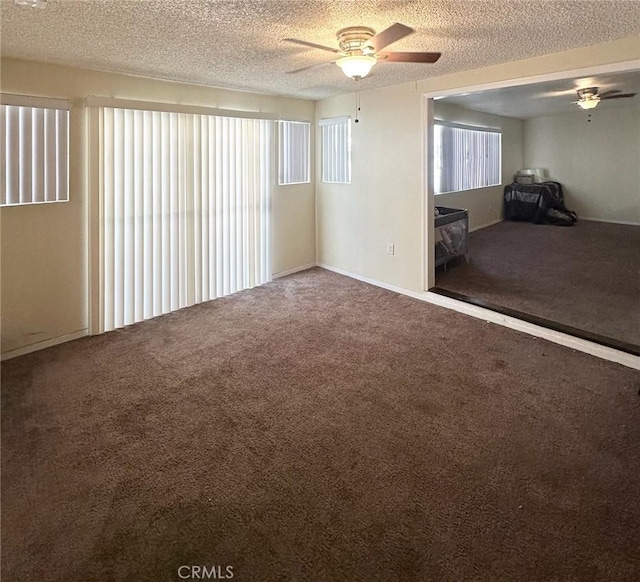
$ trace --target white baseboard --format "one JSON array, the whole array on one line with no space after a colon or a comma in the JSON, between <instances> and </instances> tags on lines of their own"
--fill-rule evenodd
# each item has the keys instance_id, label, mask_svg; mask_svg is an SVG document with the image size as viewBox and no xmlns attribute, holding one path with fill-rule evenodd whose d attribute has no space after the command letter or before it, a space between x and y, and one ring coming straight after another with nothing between
<instances>
[{"instance_id":1,"label":"white baseboard","mask_svg":"<svg viewBox=\"0 0 640 582\"><path fill-rule=\"evenodd\" d=\"M72 333L42 341L20 348L3 353L1 355L0 359L3 361L47 348L83 337L88 335L88 329L84 329Z\"/></svg>"},{"instance_id":2,"label":"white baseboard","mask_svg":"<svg viewBox=\"0 0 640 582\"><path fill-rule=\"evenodd\" d=\"M578 216L578 220L583 220L590 221L607 223L624 225L635 226L640 226L640 223L636 222L625 221L596 218L592 217Z\"/></svg>"},{"instance_id":3,"label":"white baseboard","mask_svg":"<svg viewBox=\"0 0 640 582\"><path fill-rule=\"evenodd\" d=\"M283 271L276 273L272 275L272 279L274 279L282 277L293 274L297 272L303 271L317 266L315 262L314 263L310 263L306 265L296 267Z\"/></svg>"},{"instance_id":4,"label":"white baseboard","mask_svg":"<svg viewBox=\"0 0 640 582\"><path fill-rule=\"evenodd\" d=\"M469 229L469 232L473 232L478 230L492 226L501 222L505 219L500 218L485 224L477 226L474 227Z\"/></svg>"},{"instance_id":5,"label":"white baseboard","mask_svg":"<svg viewBox=\"0 0 640 582\"><path fill-rule=\"evenodd\" d=\"M515 330L610 361L615 362L633 369L640 370L640 357L586 340L530 323L483 308L431 292L417 292L405 289L327 265L319 263L319 267L404 295L427 302Z\"/></svg>"},{"instance_id":6,"label":"white baseboard","mask_svg":"<svg viewBox=\"0 0 640 582\"><path fill-rule=\"evenodd\" d=\"M317 266L324 269L367 283L401 294L409 296L421 300L425 300L425 293L416 292L399 287L383 282L350 272L322 263L318 263Z\"/></svg>"}]
</instances>

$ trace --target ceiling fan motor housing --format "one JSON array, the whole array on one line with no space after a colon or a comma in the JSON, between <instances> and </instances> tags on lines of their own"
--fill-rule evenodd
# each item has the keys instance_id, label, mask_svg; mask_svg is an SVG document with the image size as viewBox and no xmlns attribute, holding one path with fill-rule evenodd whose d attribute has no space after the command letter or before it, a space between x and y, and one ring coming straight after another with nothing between
<instances>
[{"instance_id":1,"label":"ceiling fan motor housing","mask_svg":"<svg viewBox=\"0 0 640 582\"><path fill-rule=\"evenodd\" d=\"M577 91L579 99L590 99L595 98L598 94L598 88L596 87L593 87L589 88L580 89Z\"/></svg>"},{"instance_id":2,"label":"ceiling fan motor housing","mask_svg":"<svg viewBox=\"0 0 640 582\"><path fill-rule=\"evenodd\" d=\"M375 34L375 30L368 27L359 26L341 29L337 34L337 38L340 49L347 55L369 55L375 52L372 47L367 47L366 44Z\"/></svg>"}]
</instances>

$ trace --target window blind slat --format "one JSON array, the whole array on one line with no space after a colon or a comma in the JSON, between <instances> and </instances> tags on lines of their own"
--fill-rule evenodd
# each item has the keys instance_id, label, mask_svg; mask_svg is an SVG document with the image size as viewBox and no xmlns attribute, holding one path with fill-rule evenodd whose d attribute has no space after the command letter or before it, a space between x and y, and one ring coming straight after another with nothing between
<instances>
[{"instance_id":1,"label":"window blind slat","mask_svg":"<svg viewBox=\"0 0 640 582\"><path fill-rule=\"evenodd\" d=\"M64 195L64 191L60 194L57 189L57 173L55 169L57 164L56 149L56 112L50 109L44 109L44 168L44 199L48 202L52 202L58 200L59 194Z\"/></svg>"},{"instance_id":2,"label":"window blind slat","mask_svg":"<svg viewBox=\"0 0 640 582\"><path fill-rule=\"evenodd\" d=\"M237 243L238 231L239 200L237 196L232 195L238 191L239 185L238 167L234 161L238 159L241 151L241 125L230 122L230 131L232 138L232 144L231 149L233 156L229 158L230 180L229 200L230 212L230 235L229 239L230 243L230 292L232 293L238 290L237 279L238 264L239 260Z\"/></svg>"},{"instance_id":3,"label":"window blind slat","mask_svg":"<svg viewBox=\"0 0 640 582\"><path fill-rule=\"evenodd\" d=\"M202 279L203 262L201 241L202 237L202 218L203 214L202 203L203 174L201 153L204 149L202 141L200 117L190 119L192 131L192 145L189 149L189 154L192 159L192 166L189 172L189 178L191 185L187 184L187 188L193 188L193 194L189 211L189 219L192 229L187 228L187 245L193 245L193 252L189 257L189 268L187 275L189 284L188 297L188 304L191 305L202 301L202 288L199 283Z\"/></svg>"},{"instance_id":4,"label":"window blind slat","mask_svg":"<svg viewBox=\"0 0 640 582\"><path fill-rule=\"evenodd\" d=\"M153 148L149 147L153 139L151 117L151 112L146 111L142 113L141 142L139 147L142 151L143 159L142 195L143 199L141 211L142 215L142 243L143 247L142 256L143 271L142 286L143 306L141 319L147 319L153 316L154 308L153 285L153 268L154 264L153 241L153 227L154 203L153 190L154 186L153 163Z\"/></svg>"},{"instance_id":5,"label":"window blind slat","mask_svg":"<svg viewBox=\"0 0 640 582\"><path fill-rule=\"evenodd\" d=\"M217 290L217 240L218 232L216 224L216 181L218 177L218 172L213 171L216 167L216 142L217 138L216 131L216 118L209 116L204 116L207 132L208 151L206 169L207 167L207 199L208 213L206 218L208 230L208 235L205 242L208 248L208 264L209 272L206 299L213 299L218 295Z\"/></svg>"},{"instance_id":6,"label":"window blind slat","mask_svg":"<svg viewBox=\"0 0 640 582\"><path fill-rule=\"evenodd\" d=\"M31 179L32 175L31 168L33 164L31 143L32 139L32 108L19 107L19 121L20 125L19 134L19 148L20 162L19 172L20 194L19 199L21 203L28 204L34 202L33 197Z\"/></svg>"},{"instance_id":7,"label":"window blind slat","mask_svg":"<svg viewBox=\"0 0 640 582\"><path fill-rule=\"evenodd\" d=\"M31 170L32 198L33 202L45 202L44 189L44 168L45 164L44 151L44 110L41 108L31 108L32 117L31 136L32 152L31 157L32 161Z\"/></svg>"},{"instance_id":8,"label":"window blind slat","mask_svg":"<svg viewBox=\"0 0 640 582\"><path fill-rule=\"evenodd\" d=\"M153 290L153 305L152 316L160 315L163 311L163 299L162 244L163 246L162 235L164 204L164 193L162 185L163 139L162 120L160 112L150 112L150 135L153 165L151 172L152 180L151 197L152 195L151 217L153 268L152 280Z\"/></svg>"},{"instance_id":9,"label":"window blind slat","mask_svg":"<svg viewBox=\"0 0 640 582\"><path fill-rule=\"evenodd\" d=\"M144 261L144 218L143 209L145 192L143 187L145 163L133 163L133 233L134 257L132 263L132 273L134 289L134 298L132 314L134 322L143 319L144 307L144 278L145 274ZM134 114L133 129L133 160L144 160L142 144L143 137L143 112L137 110Z\"/></svg>"},{"instance_id":10,"label":"window blind slat","mask_svg":"<svg viewBox=\"0 0 640 582\"><path fill-rule=\"evenodd\" d=\"M69 158L68 153L68 111L57 109L56 114L57 155L57 162L56 169L58 178L57 184L56 201L62 201L67 199L68 185L68 162Z\"/></svg>"},{"instance_id":11,"label":"window blind slat","mask_svg":"<svg viewBox=\"0 0 640 582\"><path fill-rule=\"evenodd\" d=\"M114 132L114 112L110 109L105 109L100 117L101 123L100 132L102 136L102 152L103 158L102 163L104 170L101 174L103 179L102 189L103 197L103 212L105 224L115 224L115 217L114 172L105 170L114 168L115 159ZM109 291L109 300L111 291L115 287L114 274L114 255L115 245L114 238L115 228L103 228L103 283L104 289ZM113 329L115 325L114 300L103 301L104 319L104 326L108 329Z\"/></svg>"},{"instance_id":12,"label":"window blind slat","mask_svg":"<svg viewBox=\"0 0 640 582\"><path fill-rule=\"evenodd\" d=\"M135 203L134 174L136 167L133 163L134 159L134 111L125 111L123 120L125 136L124 135L123 169L124 174L122 200L123 226L123 234L124 238L122 248L123 271L122 275L124 288L123 303L123 316L126 325L134 322L135 292L134 264L136 251L135 246Z\"/></svg>"},{"instance_id":13,"label":"window blind slat","mask_svg":"<svg viewBox=\"0 0 640 582\"><path fill-rule=\"evenodd\" d=\"M0 206L7 204L7 176L8 168L6 151L7 149L7 115L6 108L0 106L0 189Z\"/></svg>"},{"instance_id":14,"label":"window blind slat","mask_svg":"<svg viewBox=\"0 0 640 582\"><path fill-rule=\"evenodd\" d=\"M19 179L20 145L20 134L19 107L9 106L2 106L2 109L6 111L6 183L7 187L6 196L6 204L16 204L20 203L20 183Z\"/></svg>"}]
</instances>

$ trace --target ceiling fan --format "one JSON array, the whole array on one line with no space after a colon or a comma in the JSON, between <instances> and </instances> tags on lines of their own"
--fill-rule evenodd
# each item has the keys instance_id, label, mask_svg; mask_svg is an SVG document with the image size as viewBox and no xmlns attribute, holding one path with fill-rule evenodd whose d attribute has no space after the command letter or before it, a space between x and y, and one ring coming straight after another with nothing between
<instances>
[{"instance_id":1,"label":"ceiling fan","mask_svg":"<svg viewBox=\"0 0 640 582\"><path fill-rule=\"evenodd\" d=\"M296 73L320 66L334 63L341 68L345 75L355 80L359 80L367 75L378 61L409 63L435 63L440 57L442 53L434 52L379 52L384 48L416 31L411 28L400 23L396 23L379 33L369 27L357 26L341 29L337 34L338 48L333 48L297 39L285 38L284 41L331 52L341 57L334 60L287 72Z\"/></svg>"},{"instance_id":2,"label":"ceiling fan","mask_svg":"<svg viewBox=\"0 0 640 582\"><path fill-rule=\"evenodd\" d=\"M577 90L578 100L574 102L583 109L592 109L596 107L600 101L612 99L625 98L633 98L637 93L623 93L619 90L611 90L600 93L598 91L598 87L591 87Z\"/></svg>"}]
</instances>

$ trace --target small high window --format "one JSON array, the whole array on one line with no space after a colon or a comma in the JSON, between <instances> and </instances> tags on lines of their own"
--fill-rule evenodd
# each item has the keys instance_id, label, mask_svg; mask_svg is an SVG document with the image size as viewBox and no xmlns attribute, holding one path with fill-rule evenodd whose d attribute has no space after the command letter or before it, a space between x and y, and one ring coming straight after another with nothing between
<instances>
[{"instance_id":1,"label":"small high window","mask_svg":"<svg viewBox=\"0 0 640 582\"><path fill-rule=\"evenodd\" d=\"M279 184L284 185L306 183L310 183L310 123L293 121L279 121L278 126L279 154Z\"/></svg>"},{"instance_id":2,"label":"small high window","mask_svg":"<svg viewBox=\"0 0 640 582\"><path fill-rule=\"evenodd\" d=\"M320 120L320 124L322 132L322 181L328 183L351 183L351 125L349 117L346 117Z\"/></svg>"}]
</instances>

